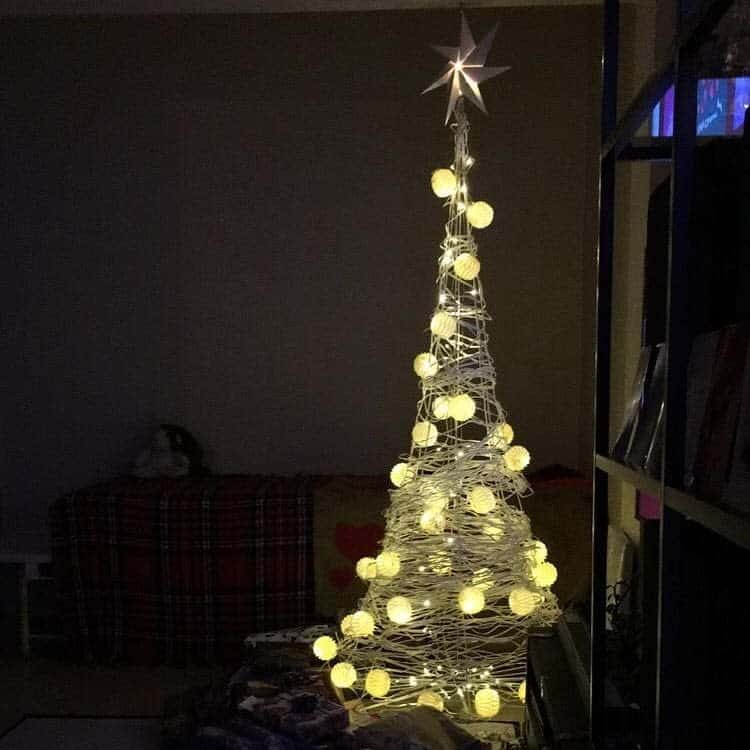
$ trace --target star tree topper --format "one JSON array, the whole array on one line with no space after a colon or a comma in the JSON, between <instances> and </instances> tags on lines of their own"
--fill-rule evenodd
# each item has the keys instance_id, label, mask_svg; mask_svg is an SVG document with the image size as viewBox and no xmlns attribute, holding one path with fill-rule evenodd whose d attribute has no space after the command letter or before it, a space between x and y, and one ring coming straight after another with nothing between
<instances>
[{"instance_id":1,"label":"star tree topper","mask_svg":"<svg viewBox=\"0 0 750 750\"><path fill-rule=\"evenodd\" d=\"M483 112L487 113L478 84L510 69L510 66L498 67L485 67L485 62L498 28L497 24L487 33L478 45L476 44L464 14L461 13L460 47L432 46L437 52L447 58L449 62L446 69L437 80L424 90L423 94L445 85L450 87L449 98L445 124L447 125L460 97L464 96Z\"/></svg>"}]
</instances>

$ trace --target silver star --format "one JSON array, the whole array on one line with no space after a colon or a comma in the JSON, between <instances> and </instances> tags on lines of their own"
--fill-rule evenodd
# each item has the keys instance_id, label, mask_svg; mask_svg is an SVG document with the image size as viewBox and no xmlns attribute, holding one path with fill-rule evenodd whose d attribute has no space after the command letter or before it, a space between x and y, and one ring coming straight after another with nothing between
<instances>
[{"instance_id":1,"label":"silver star","mask_svg":"<svg viewBox=\"0 0 750 750\"><path fill-rule=\"evenodd\" d=\"M424 94L449 83L450 91L445 125L448 123L460 96L465 96L483 112L487 113L478 85L496 75L506 72L511 67L485 67L485 62L497 30L497 24L487 33L478 45L475 42L464 13L461 17L460 47L433 46L435 50L450 61L439 78L422 92Z\"/></svg>"}]
</instances>

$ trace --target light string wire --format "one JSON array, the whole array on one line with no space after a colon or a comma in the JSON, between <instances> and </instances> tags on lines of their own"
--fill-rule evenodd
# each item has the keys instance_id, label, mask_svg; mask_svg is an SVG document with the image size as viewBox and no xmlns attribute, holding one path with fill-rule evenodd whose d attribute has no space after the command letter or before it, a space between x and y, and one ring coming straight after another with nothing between
<instances>
[{"instance_id":1,"label":"light string wire","mask_svg":"<svg viewBox=\"0 0 750 750\"><path fill-rule=\"evenodd\" d=\"M559 614L556 598L549 588L535 585L532 573L534 539L520 499L531 492L522 472L509 469L503 457L508 445L496 432L506 417L495 396L496 372L488 348L487 313L482 285L478 276L469 281L458 277L452 263L463 252L476 257L478 249L466 214L470 199L467 176L472 163L468 149L469 123L460 100L453 125L456 191L447 201L448 213L437 280L438 300L434 313L447 313L457 323L455 334L447 338L432 334L429 352L437 359L439 369L433 376L422 378L416 421L436 425L437 438L429 444L412 442L410 453L401 457L409 467L409 479L392 492L381 549L397 553L400 567L396 576L375 575L358 607L374 618L373 634L342 634L338 642L338 660L351 663L358 675L351 688L369 711L414 705L426 690L440 694L446 711L457 717L476 720L474 697L480 688L494 687L503 702L517 702L519 685L524 680L528 628L551 624ZM442 397L447 399L467 393L477 406L473 415L465 420L435 418L435 402ZM478 587L486 597L483 609L474 615L464 614L458 604L459 593L467 586ZM371 669L387 670L391 687L384 697L372 697L363 687ZM474 512L466 499L473 487L490 488L497 502L489 512ZM412 618L398 625L388 617L388 601L397 596L409 599ZM509 593L521 586L533 600L533 611L520 616L509 608Z\"/></svg>"}]
</instances>

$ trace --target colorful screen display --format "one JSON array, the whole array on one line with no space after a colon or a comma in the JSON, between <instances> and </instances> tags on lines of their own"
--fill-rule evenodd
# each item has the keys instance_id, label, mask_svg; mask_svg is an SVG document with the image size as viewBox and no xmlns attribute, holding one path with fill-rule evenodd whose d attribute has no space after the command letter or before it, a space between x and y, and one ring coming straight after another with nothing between
<instances>
[{"instance_id":1,"label":"colorful screen display","mask_svg":"<svg viewBox=\"0 0 750 750\"><path fill-rule=\"evenodd\" d=\"M696 135L701 136L729 136L742 134L745 112L750 105L750 76L739 78L721 78L699 79L697 90L697 102ZM651 120L651 136L656 137L668 137L673 135L674 119L674 87L671 87L653 110Z\"/></svg>"}]
</instances>

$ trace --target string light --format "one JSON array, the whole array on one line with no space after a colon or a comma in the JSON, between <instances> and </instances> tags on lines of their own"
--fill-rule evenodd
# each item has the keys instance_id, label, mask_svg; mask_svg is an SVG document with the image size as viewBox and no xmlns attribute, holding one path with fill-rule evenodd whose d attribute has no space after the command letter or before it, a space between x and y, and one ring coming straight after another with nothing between
<instances>
[{"instance_id":1,"label":"string light","mask_svg":"<svg viewBox=\"0 0 750 750\"><path fill-rule=\"evenodd\" d=\"M412 361L421 394L412 428L410 453L391 469L391 504L387 512L382 550L375 559L363 557L357 564L357 575L370 583L357 612L343 619L331 681L348 687L375 709L419 704L467 718L491 718L499 713L502 701L514 701L525 672L527 628L552 624L558 615L556 600L548 586L554 566L545 567L546 549L535 541L519 500L530 491L522 472L530 458L525 447L512 445L514 434L494 393L496 374L488 349L487 312L479 278L481 266L473 229L490 225L494 211L485 201L472 201L466 174L473 160L468 153L468 125L459 96L454 127L455 155L453 168L430 178L436 193L447 199L448 219L438 261L437 307L431 312L429 346ZM502 634L503 653L495 649L498 634Z\"/></svg>"}]
</instances>

